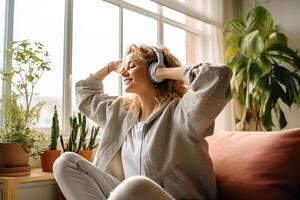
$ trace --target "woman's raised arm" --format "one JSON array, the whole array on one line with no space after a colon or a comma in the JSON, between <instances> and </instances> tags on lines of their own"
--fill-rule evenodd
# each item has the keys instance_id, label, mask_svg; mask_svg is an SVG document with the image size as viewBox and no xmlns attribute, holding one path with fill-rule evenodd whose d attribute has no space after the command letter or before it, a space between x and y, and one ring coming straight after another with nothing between
<instances>
[{"instance_id":1,"label":"woman's raised arm","mask_svg":"<svg viewBox=\"0 0 300 200\"><path fill-rule=\"evenodd\" d=\"M102 80L113 71L117 72L117 71L119 67L122 63L122 60L117 60L119 61L112 61L110 62L104 67L98 71L96 73L92 74L94 78L98 80Z\"/></svg>"},{"instance_id":2,"label":"woman's raised arm","mask_svg":"<svg viewBox=\"0 0 300 200\"><path fill-rule=\"evenodd\" d=\"M181 81L185 80L183 78L184 67L173 67L171 68L158 68L156 72L156 76L160 79L169 79Z\"/></svg>"}]
</instances>

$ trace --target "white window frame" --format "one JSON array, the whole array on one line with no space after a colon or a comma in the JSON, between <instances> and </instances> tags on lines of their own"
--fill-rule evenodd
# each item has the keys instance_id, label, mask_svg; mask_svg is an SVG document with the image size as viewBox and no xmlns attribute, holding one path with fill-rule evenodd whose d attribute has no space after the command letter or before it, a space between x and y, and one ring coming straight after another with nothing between
<instances>
[{"instance_id":1,"label":"white window frame","mask_svg":"<svg viewBox=\"0 0 300 200\"><path fill-rule=\"evenodd\" d=\"M163 38L164 32L163 26L165 23L176 27L193 34L201 36L201 31L194 27L192 27L174 20L163 15L163 6L167 7L203 22L218 27L216 23L202 15L194 9L188 7L184 4L173 0L150 0L158 4L157 8L157 12L153 12L121 0L102 0L115 5L119 7L119 51L118 49L119 58L122 58L123 52L123 9L127 9L151 18L157 20L157 45L161 45L165 43ZM69 132L68 121L69 123L69 118L72 114L72 97L71 93L72 85L72 60L73 16L73 6L74 0L65 0L64 34L63 76L62 109L62 132L65 136ZM14 0L6 0L5 31L4 48L10 48L11 43L9 42L13 40L14 4ZM7 70L11 68L11 63L5 61L11 60L8 56L4 54L4 70ZM3 84L3 95L10 93L10 88ZM119 94L122 95L122 83L120 77L119 82ZM4 120L5 108L3 103L3 118ZM49 128L45 128L46 132L49 132Z\"/></svg>"}]
</instances>

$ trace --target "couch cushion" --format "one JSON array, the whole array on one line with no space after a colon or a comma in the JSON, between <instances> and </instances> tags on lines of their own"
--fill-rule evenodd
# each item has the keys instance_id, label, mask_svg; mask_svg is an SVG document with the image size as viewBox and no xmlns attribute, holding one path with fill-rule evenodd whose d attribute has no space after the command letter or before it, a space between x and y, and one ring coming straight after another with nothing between
<instances>
[{"instance_id":1,"label":"couch cushion","mask_svg":"<svg viewBox=\"0 0 300 200\"><path fill-rule=\"evenodd\" d=\"M207 138L210 147L209 152L213 161L217 184L218 194L218 199L227 200L300 200L300 128L282 131L264 132L219 132Z\"/></svg>"}]
</instances>

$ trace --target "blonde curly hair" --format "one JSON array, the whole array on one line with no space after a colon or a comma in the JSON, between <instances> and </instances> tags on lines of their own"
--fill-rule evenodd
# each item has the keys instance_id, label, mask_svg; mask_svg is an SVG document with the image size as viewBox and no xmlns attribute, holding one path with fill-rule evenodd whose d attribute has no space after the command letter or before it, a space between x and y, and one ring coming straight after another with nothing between
<instances>
[{"instance_id":1,"label":"blonde curly hair","mask_svg":"<svg viewBox=\"0 0 300 200\"><path fill-rule=\"evenodd\" d=\"M153 98L155 99L157 103L156 107L160 106L165 102L169 102L174 99L178 97L182 97L187 91L187 87L184 81L180 81L174 80L166 79L160 83L153 83L155 91ZM156 54L151 47L144 44L140 45L131 44L127 49L125 56L131 53L137 53L140 57L144 59L149 67L153 62L157 62L157 58ZM163 46L159 47L164 57L164 62L165 66L169 68L174 67L182 67L182 65L176 57L170 53L169 49ZM135 95L131 96L127 96L125 99L125 107L130 111L140 111L141 108L139 98ZM123 72L123 68L118 70Z\"/></svg>"}]
</instances>

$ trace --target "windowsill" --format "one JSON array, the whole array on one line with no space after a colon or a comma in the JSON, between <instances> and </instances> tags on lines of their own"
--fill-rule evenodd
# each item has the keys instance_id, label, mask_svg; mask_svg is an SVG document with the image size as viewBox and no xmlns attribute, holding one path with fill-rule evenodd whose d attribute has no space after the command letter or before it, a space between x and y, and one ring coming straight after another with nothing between
<instances>
[{"instance_id":1,"label":"windowsill","mask_svg":"<svg viewBox=\"0 0 300 200\"><path fill-rule=\"evenodd\" d=\"M0 181L6 181L13 180L18 182L19 183L31 182L40 181L50 180L54 180L54 176L52 172L43 172L41 168L32 168L32 169L30 174L26 176L12 177L0 177Z\"/></svg>"}]
</instances>

